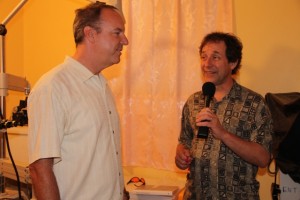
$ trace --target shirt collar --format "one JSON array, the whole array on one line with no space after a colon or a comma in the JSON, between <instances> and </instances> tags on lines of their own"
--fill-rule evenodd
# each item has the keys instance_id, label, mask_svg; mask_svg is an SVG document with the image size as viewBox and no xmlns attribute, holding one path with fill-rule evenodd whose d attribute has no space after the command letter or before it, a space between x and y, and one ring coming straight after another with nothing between
<instances>
[{"instance_id":1,"label":"shirt collar","mask_svg":"<svg viewBox=\"0 0 300 200\"><path fill-rule=\"evenodd\" d=\"M230 88L230 92L223 98L226 99L232 99L241 101L242 99L242 89L241 85L236 82L236 80L233 80L233 84L231 90Z\"/></svg>"},{"instance_id":2,"label":"shirt collar","mask_svg":"<svg viewBox=\"0 0 300 200\"><path fill-rule=\"evenodd\" d=\"M66 56L65 61L68 65L74 74L75 72L79 78L84 82L90 79L95 76L101 76L103 75L95 74L94 74L87 68L79 62L73 58L69 56Z\"/></svg>"}]
</instances>

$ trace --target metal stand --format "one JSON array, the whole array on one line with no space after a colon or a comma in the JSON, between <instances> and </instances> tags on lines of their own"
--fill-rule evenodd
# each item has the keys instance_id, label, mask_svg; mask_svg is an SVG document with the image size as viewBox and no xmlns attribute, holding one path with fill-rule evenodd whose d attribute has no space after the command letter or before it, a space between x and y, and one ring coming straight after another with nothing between
<instances>
[{"instance_id":1,"label":"metal stand","mask_svg":"<svg viewBox=\"0 0 300 200\"><path fill-rule=\"evenodd\" d=\"M8 90L20 91L25 92L25 95L28 95L30 89L29 84L26 80L25 78L20 77L8 74L5 73L4 48L4 36L6 35L7 31L6 27L5 26L8 22L22 7L26 2L28 0L22 0L13 10L8 16L0 25L0 59L1 57L0 64L0 104L1 108L0 112L1 116L1 120L6 119L5 98L8 94ZM3 131L0 131L0 158L4 158L5 156L5 140L4 136ZM0 182L1 192L4 192L4 177L0 176Z\"/></svg>"}]
</instances>

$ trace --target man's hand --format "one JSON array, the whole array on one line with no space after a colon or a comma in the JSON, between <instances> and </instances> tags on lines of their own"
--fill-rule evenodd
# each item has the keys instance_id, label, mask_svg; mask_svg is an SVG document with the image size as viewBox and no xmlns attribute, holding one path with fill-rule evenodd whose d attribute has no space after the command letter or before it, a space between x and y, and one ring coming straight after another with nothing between
<instances>
[{"instance_id":1,"label":"man's hand","mask_svg":"<svg viewBox=\"0 0 300 200\"><path fill-rule=\"evenodd\" d=\"M188 168L192 160L192 157L189 149L188 149L183 145L182 144L178 144L176 151L176 153L175 162L177 167L183 170Z\"/></svg>"}]
</instances>

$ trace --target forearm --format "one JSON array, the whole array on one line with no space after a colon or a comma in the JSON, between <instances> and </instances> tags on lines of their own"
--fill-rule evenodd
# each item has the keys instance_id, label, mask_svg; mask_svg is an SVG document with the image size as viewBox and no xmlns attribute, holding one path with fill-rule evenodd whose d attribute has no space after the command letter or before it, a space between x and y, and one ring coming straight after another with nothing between
<instances>
[{"instance_id":1,"label":"forearm","mask_svg":"<svg viewBox=\"0 0 300 200\"><path fill-rule=\"evenodd\" d=\"M43 159L33 163L29 166L32 183L35 197L39 200L45 199L50 200L59 200L60 198L59 191L55 177L52 169L52 165L53 161L49 161L48 159Z\"/></svg>"},{"instance_id":2,"label":"forearm","mask_svg":"<svg viewBox=\"0 0 300 200\"><path fill-rule=\"evenodd\" d=\"M270 154L269 153L264 147L257 143L249 141L244 140L233 134L226 131L225 131L222 138L221 139L224 144L230 148L230 149L244 160L259 167L266 167L269 162L270 158Z\"/></svg>"}]
</instances>

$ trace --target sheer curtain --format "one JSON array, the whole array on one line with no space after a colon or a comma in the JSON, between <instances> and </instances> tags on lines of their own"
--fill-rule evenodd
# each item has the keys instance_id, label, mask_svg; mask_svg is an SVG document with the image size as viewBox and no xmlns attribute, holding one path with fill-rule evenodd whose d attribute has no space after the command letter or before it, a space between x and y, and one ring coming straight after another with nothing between
<instances>
[{"instance_id":1,"label":"sheer curtain","mask_svg":"<svg viewBox=\"0 0 300 200\"><path fill-rule=\"evenodd\" d=\"M232 0L122 0L122 7L126 22L126 32L130 44L124 48L121 63L108 69L104 73L108 78L115 97L121 120L123 153L123 165L149 167L174 171L176 168L174 162L175 152L180 129L181 110L187 98L194 92L200 90L202 86L198 48L203 37L207 33L213 31L232 32Z\"/></svg>"}]
</instances>

